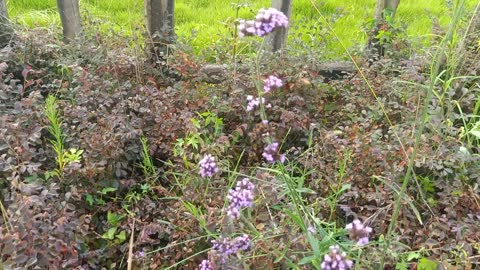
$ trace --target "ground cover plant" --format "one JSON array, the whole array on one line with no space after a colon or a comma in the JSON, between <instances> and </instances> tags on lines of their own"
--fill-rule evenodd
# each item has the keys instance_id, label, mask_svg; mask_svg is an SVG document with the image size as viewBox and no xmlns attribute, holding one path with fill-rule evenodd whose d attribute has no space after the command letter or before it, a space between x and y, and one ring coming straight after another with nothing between
<instances>
[{"instance_id":1,"label":"ground cover plant","mask_svg":"<svg viewBox=\"0 0 480 270\"><path fill-rule=\"evenodd\" d=\"M314 48L303 42L303 35L292 35L290 44L280 54L266 51L266 40L274 29L291 26L288 18L278 10L264 9L239 13L235 44L208 44L205 54L196 54L190 45L177 43L163 70L149 64L140 44L132 44L131 37L112 31L100 31L96 20L86 21L84 40L68 45L63 44L54 30L42 28L19 31L11 45L0 51L0 184L1 191L0 267L4 269L425 269L477 269L480 265L480 139L479 30L469 31L474 19L464 0L446 7L451 20L433 33L437 36L425 46L410 41L400 25L385 35L392 37L388 53L378 61L369 61L359 52L342 52L357 64L356 70L340 78L326 78L319 73L320 61L336 55L318 56L328 46L323 34ZM212 58L221 63L224 76L212 77L202 72ZM334 21L324 17L321 27L339 48L346 48L330 26ZM247 44L253 53L239 54L234 45ZM323 6L311 4L313 12Z\"/></svg>"}]
</instances>

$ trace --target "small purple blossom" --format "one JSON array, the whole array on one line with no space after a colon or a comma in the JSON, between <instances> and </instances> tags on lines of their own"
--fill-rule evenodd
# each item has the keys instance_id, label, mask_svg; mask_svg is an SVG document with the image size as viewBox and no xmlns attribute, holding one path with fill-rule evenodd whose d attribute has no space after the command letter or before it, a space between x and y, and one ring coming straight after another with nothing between
<instances>
[{"instance_id":1,"label":"small purple blossom","mask_svg":"<svg viewBox=\"0 0 480 270\"><path fill-rule=\"evenodd\" d=\"M353 266L353 262L350 260L346 259L346 253L341 251L338 245L335 245L330 247L330 251L329 253L324 255L324 259L321 265L321 269L324 270L345 270L349 269Z\"/></svg>"},{"instance_id":2,"label":"small purple blossom","mask_svg":"<svg viewBox=\"0 0 480 270\"><path fill-rule=\"evenodd\" d=\"M283 154L279 154L278 151L279 146L278 142L273 142L265 147L263 152L262 155L265 159L267 162L272 163L279 161L282 163L284 163L285 159L285 155Z\"/></svg>"},{"instance_id":3,"label":"small purple blossom","mask_svg":"<svg viewBox=\"0 0 480 270\"><path fill-rule=\"evenodd\" d=\"M224 260L229 256L233 254L235 254L241 251L246 251L249 249L250 245L250 237L246 234L242 234L244 235L236 237L233 239L227 238L223 238L219 240L212 240L213 247L212 247L218 254L224 258Z\"/></svg>"},{"instance_id":4,"label":"small purple blossom","mask_svg":"<svg viewBox=\"0 0 480 270\"><path fill-rule=\"evenodd\" d=\"M271 90L279 88L283 86L283 83L281 79L273 75L271 75L266 79L264 80L264 84L263 88L266 93L270 92Z\"/></svg>"},{"instance_id":5,"label":"small purple blossom","mask_svg":"<svg viewBox=\"0 0 480 270\"><path fill-rule=\"evenodd\" d=\"M272 32L277 28L282 27L288 27L288 17L283 13L273 8L269 8L267 9L260 9L256 16L255 20L251 20L245 21L246 20L241 20L238 27L240 37L247 36L258 36L262 37Z\"/></svg>"},{"instance_id":6,"label":"small purple blossom","mask_svg":"<svg viewBox=\"0 0 480 270\"><path fill-rule=\"evenodd\" d=\"M248 102L246 111L248 112L251 111L255 110L256 108L260 106L260 98L255 98L251 95L247 95L247 102ZM265 106L265 107L270 108L271 106L271 104L265 104L266 100L262 96L262 103L266 105Z\"/></svg>"},{"instance_id":7,"label":"small purple blossom","mask_svg":"<svg viewBox=\"0 0 480 270\"><path fill-rule=\"evenodd\" d=\"M355 220L351 223L347 224L346 227L345 227L349 234L349 236L352 240L357 241L358 246L362 246L365 245L369 243L369 235L372 231L372 227L364 226L361 221L357 219L358 220Z\"/></svg>"},{"instance_id":8,"label":"small purple blossom","mask_svg":"<svg viewBox=\"0 0 480 270\"><path fill-rule=\"evenodd\" d=\"M240 215L241 208L248 207L253 207L254 195L254 191L255 185L247 178L243 178L242 180L238 181L235 188L230 190L226 198L229 200L229 205L226 211L227 215L232 219L239 219Z\"/></svg>"},{"instance_id":9,"label":"small purple blossom","mask_svg":"<svg viewBox=\"0 0 480 270\"><path fill-rule=\"evenodd\" d=\"M214 269L212 263L208 260L205 259L199 264L198 269L199 270L212 270Z\"/></svg>"},{"instance_id":10,"label":"small purple blossom","mask_svg":"<svg viewBox=\"0 0 480 270\"><path fill-rule=\"evenodd\" d=\"M144 253L143 249L139 251L138 251L136 255L134 256L137 258L141 258L145 257L145 251Z\"/></svg>"},{"instance_id":11,"label":"small purple blossom","mask_svg":"<svg viewBox=\"0 0 480 270\"><path fill-rule=\"evenodd\" d=\"M207 177L211 177L216 173L219 171L215 161L215 159L212 155L208 154L203 157L203 158L199 163L200 169L200 173L201 177L205 178Z\"/></svg>"},{"instance_id":12,"label":"small purple blossom","mask_svg":"<svg viewBox=\"0 0 480 270\"><path fill-rule=\"evenodd\" d=\"M250 246L250 239L249 235L245 234L242 235L235 238L233 243L234 247L235 250L240 251L245 251L249 250Z\"/></svg>"}]
</instances>

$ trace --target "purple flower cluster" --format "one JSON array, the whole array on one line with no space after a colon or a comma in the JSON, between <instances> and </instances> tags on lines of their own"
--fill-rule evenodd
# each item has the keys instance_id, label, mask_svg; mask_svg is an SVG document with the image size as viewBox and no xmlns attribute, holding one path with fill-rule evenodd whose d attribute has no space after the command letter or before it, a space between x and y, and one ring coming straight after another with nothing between
<instances>
[{"instance_id":1,"label":"purple flower cluster","mask_svg":"<svg viewBox=\"0 0 480 270\"><path fill-rule=\"evenodd\" d=\"M215 159L212 155L208 154L203 157L203 158L199 163L200 169L200 173L201 177L205 178L207 177L211 177L216 173L219 171L215 161Z\"/></svg>"},{"instance_id":2,"label":"purple flower cluster","mask_svg":"<svg viewBox=\"0 0 480 270\"><path fill-rule=\"evenodd\" d=\"M346 259L346 253L341 251L338 245L335 245L330 247L330 251L328 254L324 255L324 259L321 265L321 269L324 270L346 270L351 268L353 264L354 263L350 260Z\"/></svg>"},{"instance_id":3,"label":"purple flower cluster","mask_svg":"<svg viewBox=\"0 0 480 270\"><path fill-rule=\"evenodd\" d=\"M239 37L248 36L258 36L262 37L272 32L277 28L282 27L288 27L288 17L284 14L276 9L272 8L267 9L260 9L256 16L255 20L248 20L250 21L241 20L239 26Z\"/></svg>"},{"instance_id":4,"label":"purple flower cluster","mask_svg":"<svg viewBox=\"0 0 480 270\"><path fill-rule=\"evenodd\" d=\"M229 256L237 253L240 251L246 251L249 249L250 245L250 238L247 234L243 234L242 236L235 237L234 239L224 238L221 239L217 241L218 240L212 240L213 247L212 247L214 251L215 251L221 256L223 261L225 262L228 257Z\"/></svg>"},{"instance_id":5,"label":"purple flower cluster","mask_svg":"<svg viewBox=\"0 0 480 270\"><path fill-rule=\"evenodd\" d=\"M271 75L266 79L264 80L264 84L263 88L266 93L267 93L274 89L279 88L283 86L283 83L281 79L273 75Z\"/></svg>"},{"instance_id":6,"label":"purple flower cluster","mask_svg":"<svg viewBox=\"0 0 480 270\"><path fill-rule=\"evenodd\" d=\"M212 263L208 260L203 260L198 267L198 270L212 270L214 269Z\"/></svg>"},{"instance_id":7,"label":"purple flower cluster","mask_svg":"<svg viewBox=\"0 0 480 270\"><path fill-rule=\"evenodd\" d=\"M350 239L357 241L357 245L361 246L369 243L369 235L372 231L372 227L364 226L359 219L353 221L353 222L346 225L346 230L348 231Z\"/></svg>"},{"instance_id":8,"label":"purple flower cluster","mask_svg":"<svg viewBox=\"0 0 480 270\"><path fill-rule=\"evenodd\" d=\"M247 102L248 102L246 111L248 112L253 110L257 108L260 104L260 100L259 98L255 98L251 95L247 95ZM262 103L265 103L265 99L263 97L262 99Z\"/></svg>"},{"instance_id":9,"label":"purple flower cluster","mask_svg":"<svg viewBox=\"0 0 480 270\"><path fill-rule=\"evenodd\" d=\"M143 250L143 249L139 251L138 252L135 256L137 258L141 258L145 257L145 252Z\"/></svg>"},{"instance_id":10,"label":"purple flower cluster","mask_svg":"<svg viewBox=\"0 0 480 270\"><path fill-rule=\"evenodd\" d=\"M265 147L262 155L268 163L273 163L279 160L282 164L285 160L285 156L284 154L280 154L278 153L279 143L277 142L273 142Z\"/></svg>"},{"instance_id":11,"label":"purple flower cluster","mask_svg":"<svg viewBox=\"0 0 480 270\"><path fill-rule=\"evenodd\" d=\"M229 190L227 197L229 201L229 205L226 211L227 215L232 219L238 219L240 216L240 212L241 208L248 207L253 207L254 195L254 190L255 186L248 178L244 178L239 181L234 189Z\"/></svg>"}]
</instances>

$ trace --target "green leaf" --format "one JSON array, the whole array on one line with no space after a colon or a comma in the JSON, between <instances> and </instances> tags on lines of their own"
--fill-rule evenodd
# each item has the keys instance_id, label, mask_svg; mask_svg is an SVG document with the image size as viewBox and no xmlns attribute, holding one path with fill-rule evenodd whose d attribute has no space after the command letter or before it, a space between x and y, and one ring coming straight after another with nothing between
<instances>
[{"instance_id":1,"label":"green leaf","mask_svg":"<svg viewBox=\"0 0 480 270\"><path fill-rule=\"evenodd\" d=\"M350 189L351 188L351 184L345 184L341 186L343 187L337 192L340 193L341 193L345 191Z\"/></svg>"},{"instance_id":2,"label":"green leaf","mask_svg":"<svg viewBox=\"0 0 480 270\"><path fill-rule=\"evenodd\" d=\"M110 192L113 192L117 190L117 188L113 187L105 187L107 188L103 188L100 192L101 194L105 195Z\"/></svg>"},{"instance_id":3,"label":"green leaf","mask_svg":"<svg viewBox=\"0 0 480 270\"><path fill-rule=\"evenodd\" d=\"M471 130L469 133L480 139L480 131L475 130Z\"/></svg>"},{"instance_id":4,"label":"green leaf","mask_svg":"<svg viewBox=\"0 0 480 270\"><path fill-rule=\"evenodd\" d=\"M420 254L415 252L411 252L413 253L409 253L406 259L409 262L415 259L419 259L420 258Z\"/></svg>"},{"instance_id":5,"label":"green leaf","mask_svg":"<svg viewBox=\"0 0 480 270\"><path fill-rule=\"evenodd\" d=\"M194 126L198 129L200 129L201 125L200 125L199 121L193 118L192 117L191 121Z\"/></svg>"},{"instance_id":6,"label":"green leaf","mask_svg":"<svg viewBox=\"0 0 480 270\"><path fill-rule=\"evenodd\" d=\"M313 251L314 256L319 257L321 256L320 252L319 243L318 239L315 238L312 233L308 232L307 233L307 238L310 245Z\"/></svg>"},{"instance_id":7,"label":"green leaf","mask_svg":"<svg viewBox=\"0 0 480 270\"><path fill-rule=\"evenodd\" d=\"M91 194L86 194L85 197L86 202L91 206L93 206L94 202L93 198Z\"/></svg>"},{"instance_id":8,"label":"green leaf","mask_svg":"<svg viewBox=\"0 0 480 270\"><path fill-rule=\"evenodd\" d=\"M436 270L437 268L437 263L428 259L424 258L420 259L418 264L417 267L418 270Z\"/></svg>"},{"instance_id":9,"label":"green leaf","mask_svg":"<svg viewBox=\"0 0 480 270\"><path fill-rule=\"evenodd\" d=\"M406 262L404 261L400 261L402 262L397 263L395 267L396 270L408 270L408 266Z\"/></svg>"},{"instance_id":10,"label":"green leaf","mask_svg":"<svg viewBox=\"0 0 480 270\"><path fill-rule=\"evenodd\" d=\"M126 233L125 231L121 231L120 233L116 235L116 237L119 241L119 243L121 243L125 242L126 238Z\"/></svg>"},{"instance_id":11,"label":"green leaf","mask_svg":"<svg viewBox=\"0 0 480 270\"><path fill-rule=\"evenodd\" d=\"M123 215L119 215L108 211L107 216L107 222L113 226L117 226L118 224L124 217Z\"/></svg>"},{"instance_id":12,"label":"green leaf","mask_svg":"<svg viewBox=\"0 0 480 270\"><path fill-rule=\"evenodd\" d=\"M45 180L47 180L54 176L55 176L55 172L51 171L46 171L44 175Z\"/></svg>"},{"instance_id":13,"label":"green leaf","mask_svg":"<svg viewBox=\"0 0 480 270\"><path fill-rule=\"evenodd\" d=\"M311 189L302 187L303 188L296 188L295 190L299 193L315 194L317 193Z\"/></svg>"},{"instance_id":14,"label":"green leaf","mask_svg":"<svg viewBox=\"0 0 480 270\"><path fill-rule=\"evenodd\" d=\"M299 265L303 265L310 264L315 258L315 256L310 256L302 258L299 262Z\"/></svg>"},{"instance_id":15,"label":"green leaf","mask_svg":"<svg viewBox=\"0 0 480 270\"><path fill-rule=\"evenodd\" d=\"M300 216L299 216L292 212L286 209L284 210L289 217L300 227L303 227L304 225L303 221Z\"/></svg>"},{"instance_id":16,"label":"green leaf","mask_svg":"<svg viewBox=\"0 0 480 270\"><path fill-rule=\"evenodd\" d=\"M114 228L111 228L106 232L102 235L103 240L104 239L113 240L115 238L115 234L117 229L117 227L112 227Z\"/></svg>"},{"instance_id":17,"label":"green leaf","mask_svg":"<svg viewBox=\"0 0 480 270\"><path fill-rule=\"evenodd\" d=\"M100 205L105 205L106 203L103 199L99 198L97 198L96 201L97 204Z\"/></svg>"}]
</instances>

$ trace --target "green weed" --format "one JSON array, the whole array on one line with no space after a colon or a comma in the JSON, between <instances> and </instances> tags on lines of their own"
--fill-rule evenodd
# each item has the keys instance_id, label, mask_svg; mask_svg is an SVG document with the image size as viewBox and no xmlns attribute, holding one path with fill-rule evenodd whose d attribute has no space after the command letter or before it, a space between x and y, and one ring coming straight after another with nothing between
<instances>
[{"instance_id":1,"label":"green weed","mask_svg":"<svg viewBox=\"0 0 480 270\"><path fill-rule=\"evenodd\" d=\"M68 165L81 162L83 151L84 150L80 149L72 148L66 151L64 143L65 141L65 136L61 127L62 123L62 117L58 107L57 100L54 95L49 95L45 101L44 112L45 116L48 118L49 122L48 130L53 137L54 138L49 140L49 141L56 155L55 159L58 166L54 171L49 173L47 172L45 176L47 180L54 175L63 178L64 174L65 167Z\"/></svg>"},{"instance_id":2,"label":"green weed","mask_svg":"<svg viewBox=\"0 0 480 270\"><path fill-rule=\"evenodd\" d=\"M140 165L144 174L147 179L149 183L153 183L156 178L157 178L157 173L151 157L149 153L149 149L148 142L147 138L143 137L141 137L140 142L141 140L142 148L142 162Z\"/></svg>"}]
</instances>

